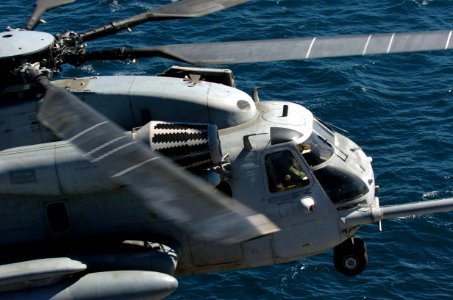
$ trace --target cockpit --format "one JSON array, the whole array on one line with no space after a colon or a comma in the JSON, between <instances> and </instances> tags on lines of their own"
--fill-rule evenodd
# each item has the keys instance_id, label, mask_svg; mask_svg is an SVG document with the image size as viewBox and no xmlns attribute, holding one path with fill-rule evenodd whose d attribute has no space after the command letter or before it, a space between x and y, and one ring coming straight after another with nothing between
<instances>
[{"instance_id":1,"label":"cockpit","mask_svg":"<svg viewBox=\"0 0 453 300\"><path fill-rule=\"evenodd\" d=\"M273 193L297 188L310 185L308 177L292 152L288 150L284 150L282 151L274 152L267 155L265 159L266 171L268 175L268 180L269 190Z\"/></svg>"},{"instance_id":2,"label":"cockpit","mask_svg":"<svg viewBox=\"0 0 453 300\"><path fill-rule=\"evenodd\" d=\"M311 167L315 176L327 194L334 203L344 203L367 194L369 190L366 183L361 177L354 173L352 171L348 164L348 155L345 155L341 148L336 150L343 154L336 157L335 140L335 133L317 120L313 119L313 132L307 140L296 146L309 166Z\"/></svg>"},{"instance_id":3,"label":"cockpit","mask_svg":"<svg viewBox=\"0 0 453 300\"><path fill-rule=\"evenodd\" d=\"M336 143L336 134L329 128L314 117L313 122L313 129L309 137L300 142L295 143L296 148L310 168L313 174L331 200L336 204L348 202L356 199L367 194L369 190L365 180L357 173L356 165L361 163L354 160L357 159L349 155L348 149L341 149L341 143ZM309 178L295 157L292 151L286 150L278 152L273 152L265 157L266 170L268 175L269 187L270 191L274 193L290 189L305 187L309 185ZM293 137L291 141L296 141Z\"/></svg>"},{"instance_id":4,"label":"cockpit","mask_svg":"<svg viewBox=\"0 0 453 300\"><path fill-rule=\"evenodd\" d=\"M302 143L296 145L299 151L303 156L305 160L312 168L321 164L325 162L330 159L335 152L335 150L333 146L335 137L333 132L330 131L321 124L314 118L313 127L313 131L308 139Z\"/></svg>"}]
</instances>

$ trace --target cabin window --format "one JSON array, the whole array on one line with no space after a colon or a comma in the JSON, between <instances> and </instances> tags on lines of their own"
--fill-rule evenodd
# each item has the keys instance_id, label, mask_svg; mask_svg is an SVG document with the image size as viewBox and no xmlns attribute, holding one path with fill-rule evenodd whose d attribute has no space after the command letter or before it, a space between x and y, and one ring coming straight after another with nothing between
<instances>
[{"instance_id":1,"label":"cabin window","mask_svg":"<svg viewBox=\"0 0 453 300\"><path fill-rule=\"evenodd\" d=\"M300 163L296 159L292 152L288 150L268 154L265 158L266 171L267 173L269 189L272 193L293 189L309 185L309 180Z\"/></svg>"},{"instance_id":2,"label":"cabin window","mask_svg":"<svg viewBox=\"0 0 453 300\"><path fill-rule=\"evenodd\" d=\"M65 204L63 203L54 203L47 205L47 213L49 224L52 230L56 232L59 232L68 230L70 225L68 216Z\"/></svg>"}]
</instances>

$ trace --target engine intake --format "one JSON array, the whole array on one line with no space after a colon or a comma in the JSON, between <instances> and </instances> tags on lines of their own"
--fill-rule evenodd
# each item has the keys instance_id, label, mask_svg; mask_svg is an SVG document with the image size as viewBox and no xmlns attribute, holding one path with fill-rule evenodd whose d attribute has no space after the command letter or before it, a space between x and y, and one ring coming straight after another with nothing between
<instances>
[{"instance_id":1,"label":"engine intake","mask_svg":"<svg viewBox=\"0 0 453 300\"><path fill-rule=\"evenodd\" d=\"M133 138L142 141L148 145L152 151L156 151L169 158L176 163L185 168L195 170L207 169L218 165L222 159L222 155L218 133L218 129L216 125L201 123L168 122L158 121L151 121L144 126L133 131Z\"/></svg>"}]
</instances>

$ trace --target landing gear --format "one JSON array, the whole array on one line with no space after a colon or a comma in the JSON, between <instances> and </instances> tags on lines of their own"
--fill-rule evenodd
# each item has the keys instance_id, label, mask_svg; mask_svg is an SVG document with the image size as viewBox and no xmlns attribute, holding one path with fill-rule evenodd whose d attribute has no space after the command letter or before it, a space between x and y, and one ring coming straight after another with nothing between
<instances>
[{"instance_id":1,"label":"landing gear","mask_svg":"<svg viewBox=\"0 0 453 300\"><path fill-rule=\"evenodd\" d=\"M368 263L367 249L365 242L361 238L357 237L352 237L334 248L334 265L337 270L341 273L348 276L355 276L361 273L366 267Z\"/></svg>"}]
</instances>

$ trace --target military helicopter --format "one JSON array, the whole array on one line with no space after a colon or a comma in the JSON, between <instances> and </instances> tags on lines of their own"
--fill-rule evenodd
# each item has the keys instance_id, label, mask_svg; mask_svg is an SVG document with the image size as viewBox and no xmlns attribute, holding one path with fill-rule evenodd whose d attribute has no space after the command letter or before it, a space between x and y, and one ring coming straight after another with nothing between
<instances>
[{"instance_id":1,"label":"military helicopter","mask_svg":"<svg viewBox=\"0 0 453 300\"><path fill-rule=\"evenodd\" d=\"M203 16L247 1L221 1L183 0L85 32L65 32L55 36L34 30L41 15L46 11L75 1L67 0L37 0L35 11L23 30L13 29L1 33L0 68L2 77L0 110L2 135L0 146L1 251L0 290L6 298L97 298L163 298L178 288L174 275L201 273L262 266L289 261L317 254L334 247L334 266L345 275L357 275L364 270L368 261L365 242L354 235L362 225L404 216L453 210L453 198L394 206L380 207L370 158L353 142L314 116L310 111L295 103L259 101L258 90L251 97L236 88L233 75L230 70L187 67L174 67L158 76L119 76L51 80L64 64L79 65L92 60L132 59L157 56L199 65L268 61L275 60L453 49L452 31L300 39L177 45L95 51L88 51L84 43L150 21Z\"/></svg>"}]
</instances>

